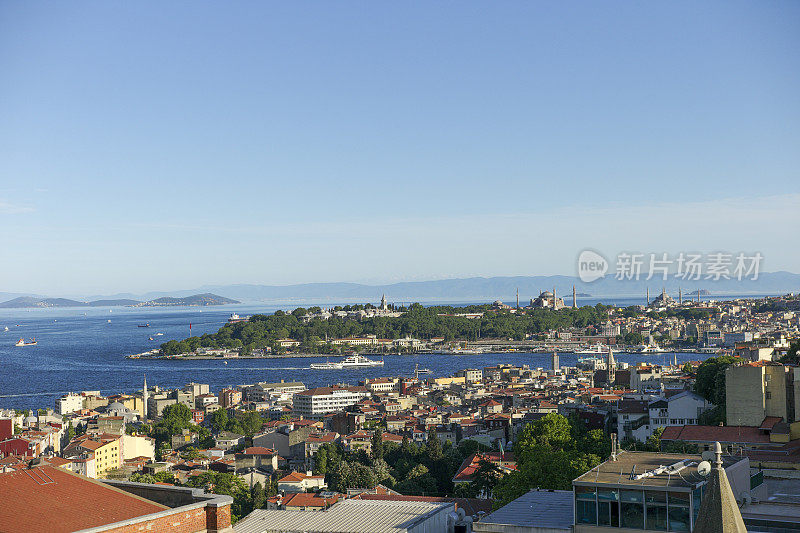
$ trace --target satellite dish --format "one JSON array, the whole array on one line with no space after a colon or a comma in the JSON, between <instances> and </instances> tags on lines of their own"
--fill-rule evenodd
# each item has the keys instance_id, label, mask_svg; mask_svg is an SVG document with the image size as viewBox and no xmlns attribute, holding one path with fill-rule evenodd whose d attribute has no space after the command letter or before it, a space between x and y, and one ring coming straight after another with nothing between
<instances>
[{"instance_id":1,"label":"satellite dish","mask_svg":"<svg viewBox=\"0 0 800 533\"><path fill-rule=\"evenodd\" d=\"M704 461L710 461L714 459L715 458L715 454L712 450L707 450L702 452L701 456Z\"/></svg>"},{"instance_id":2,"label":"satellite dish","mask_svg":"<svg viewBox=\"0 0 800 533\"><path fill-rule=\"evenodd\" d=\"M703 461L699 463L697 467L697 471L700 475L704 477L708 476L711 470L711 464L707 461Z\"/></svg>"}]
</instances>

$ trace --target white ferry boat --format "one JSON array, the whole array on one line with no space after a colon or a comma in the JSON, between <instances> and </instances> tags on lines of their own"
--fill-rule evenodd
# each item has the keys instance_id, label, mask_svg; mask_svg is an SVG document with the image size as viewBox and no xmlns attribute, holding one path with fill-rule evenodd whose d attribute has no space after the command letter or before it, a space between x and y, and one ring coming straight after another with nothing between
<instances>
[{"instance_id":1,"label":"white ferry boat","mask_svg":"<svg viewBox=\"0 0 800 533\"><path fill-rule=\"evenodd\" d=\"M603 355L607 354L611 350L608 346L601 344L593 344L590 348L582 350L575 352L576 354L583 355Z\"/></svg>"},{"instance_id":2,"label":"white ferry boat","mask_svg":"<svg viewBox=\"0 0 800 533\"><path fill-rule=\"evenodd\" d=\"M351 355L339 362L313 363L309 367L313 369L333 369L356 368L383 366L385 362L382 360L378 361L369 359L359 355Z\"/></svg>"}]
</instances>

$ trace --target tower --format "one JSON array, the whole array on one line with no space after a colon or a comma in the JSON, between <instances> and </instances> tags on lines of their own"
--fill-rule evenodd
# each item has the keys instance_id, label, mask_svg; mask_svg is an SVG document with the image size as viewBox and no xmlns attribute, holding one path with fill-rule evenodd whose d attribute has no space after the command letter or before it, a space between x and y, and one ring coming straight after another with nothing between
<instances>
[{"instance_id":1,"label":"tower","mask_svg":"<svg viewBox=\"0 0 800 533\"><path fill-rule=\"evenodd\" d=\"M388 310L387 299L386 301L385 293L382 297L380 306L381 310L386 311Z\"/></svg>"},{"instance_id":2,"label":"tower","mask_svg":"<svg viewBox=\"0 0 800 533\"><path fill-rule=\"evenodd\" d=\"M557 309L557 300L556 289L554 285L553 290L553 308L554 310Z\"/></svg>"},{"instance_id":3,"label":"tower","mask_svg":"<svg viewBox=\"0 0 800 533\"><path fill-rule=\"evenodd\" d=\"M552 357L552 366L554 373L558 371L560 368L560 361L558 353L554 349Z\"/></svg>"},{"instance_id":4,"label":"tower","mask_svg":"<svg viewBox=\"0 0 800 533\"><path fill-rule=\"evenodd\" d=\"M646 290L646 305L649 305L650 301L649 300L649 286Z\"/></svg>"},{"instance_id":5,"label":"tower","mask_svg":"<svg viewBox=\"0 0 800 533\"><path fill-rule=\"evenodd\" d=\"M573 309L577 309L576 296L576 289L574 284L573 286L573 298L572 307Z\"/></svg>"},{"instance_id":6,"label":"tower","mask_svg":"<svg viewBox=\"0 0 800 533\"><path fill-rule=\"evenodd\" d=\"M679 305L682 305L682 290L680 286L679 289Z\"/></svg>"},{"instance_id":7,"label":"tower","mask_svg":"<svg viewBox=\"0 0 800 533\"><path fill-rule=\"evenodd\" d=\"M148 418L148 391L146 379L146 374L144 374L143 395L143 417L145 422Z\"/></svg>"},{"instance_id":8,"label":"tower","mask_svg":"<svg viewBox=\"0 0 800 533\"><path fill-rule=\"evenodd\" d=\"M516 292L516 308L519 309L519 290L517 287Z\"/></svg>"},{"instance_id":9,"label":"tower","mask_svg":"<svg viewBox=\"0 0 800 533\"><path fill-rule=\"evenodd\" d=\"M606 364L607 368L608 382L609 386L613 386L615 379L615 371L616 363L614 358L612 349L609 347L608 351Z\"/></svg>"}]
</instances>

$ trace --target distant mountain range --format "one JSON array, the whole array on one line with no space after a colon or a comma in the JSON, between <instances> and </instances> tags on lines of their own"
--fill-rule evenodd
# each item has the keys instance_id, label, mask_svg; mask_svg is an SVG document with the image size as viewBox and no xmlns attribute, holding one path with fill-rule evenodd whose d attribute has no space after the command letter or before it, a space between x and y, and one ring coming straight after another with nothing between
<instances>
[{"instance_id":1,"label":"distant mountain range","mask_svg":"<svg viewBox=\"0 0 800 533\"><path fill-rule=\"evenodd\" d=\"M46 298L26 296L18 297L0 304L0 308L43 308L66 307L103 307L124 306L147 307L182 306L205 306L241 303L239 301L208 293L183 297L164 297L144 302L133 299L104 299L89 301L81 301L63 298Z\"/></svg>"},{"instance_id":2,"label":"distant mountain range","mask_svg":"<svg viewBox=\"0 0 800 533\"><path fill-rule=\"evenodd\" d=\"M578 292L579 304L581 298L619 298L644 297L648 288L652 299L664 289L670 295L676 298L680 287L685 298L700 292L701 296L712 297L783 294L800 291L800 274L785 272L760 273L757 280L744 279L700 280L662 279L618 280L610 274L593 282L585 283L572 276L530 276L482 277L372 285L345 282L297 284L284 286L247 284L205 286L189 290L144 293L140 295L125 293L87 298L86 302L30 295L23 295L4 303L0 307L46 307L72 305L82 306L99 305L171 306L186 305L218 305L240 303L318 303L378 302L384 293L391 303L418 302L424 303L443 302L490 302L498 299L508 302L514 301L518 289L521 304L537 297L543 290L554 290L570 304L573 284ZM116 304L97 302L122 302Z\"/></svg>"}]
</instances>

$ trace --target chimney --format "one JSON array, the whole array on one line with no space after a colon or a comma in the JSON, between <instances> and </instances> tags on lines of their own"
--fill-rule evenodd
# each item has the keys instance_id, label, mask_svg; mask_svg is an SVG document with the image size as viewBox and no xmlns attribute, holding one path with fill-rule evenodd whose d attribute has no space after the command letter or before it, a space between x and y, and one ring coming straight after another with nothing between
<instances>
[{"instance_id":1,"label":"chimney","mask_svg":"<svg viewBox=\"0 0 800 533\"><path fill-rule=\"evenodd\" d=\"M611 460L616 462L617 458L617 434L615 433L611 433Z\"/></svg>"}]
</instances>

